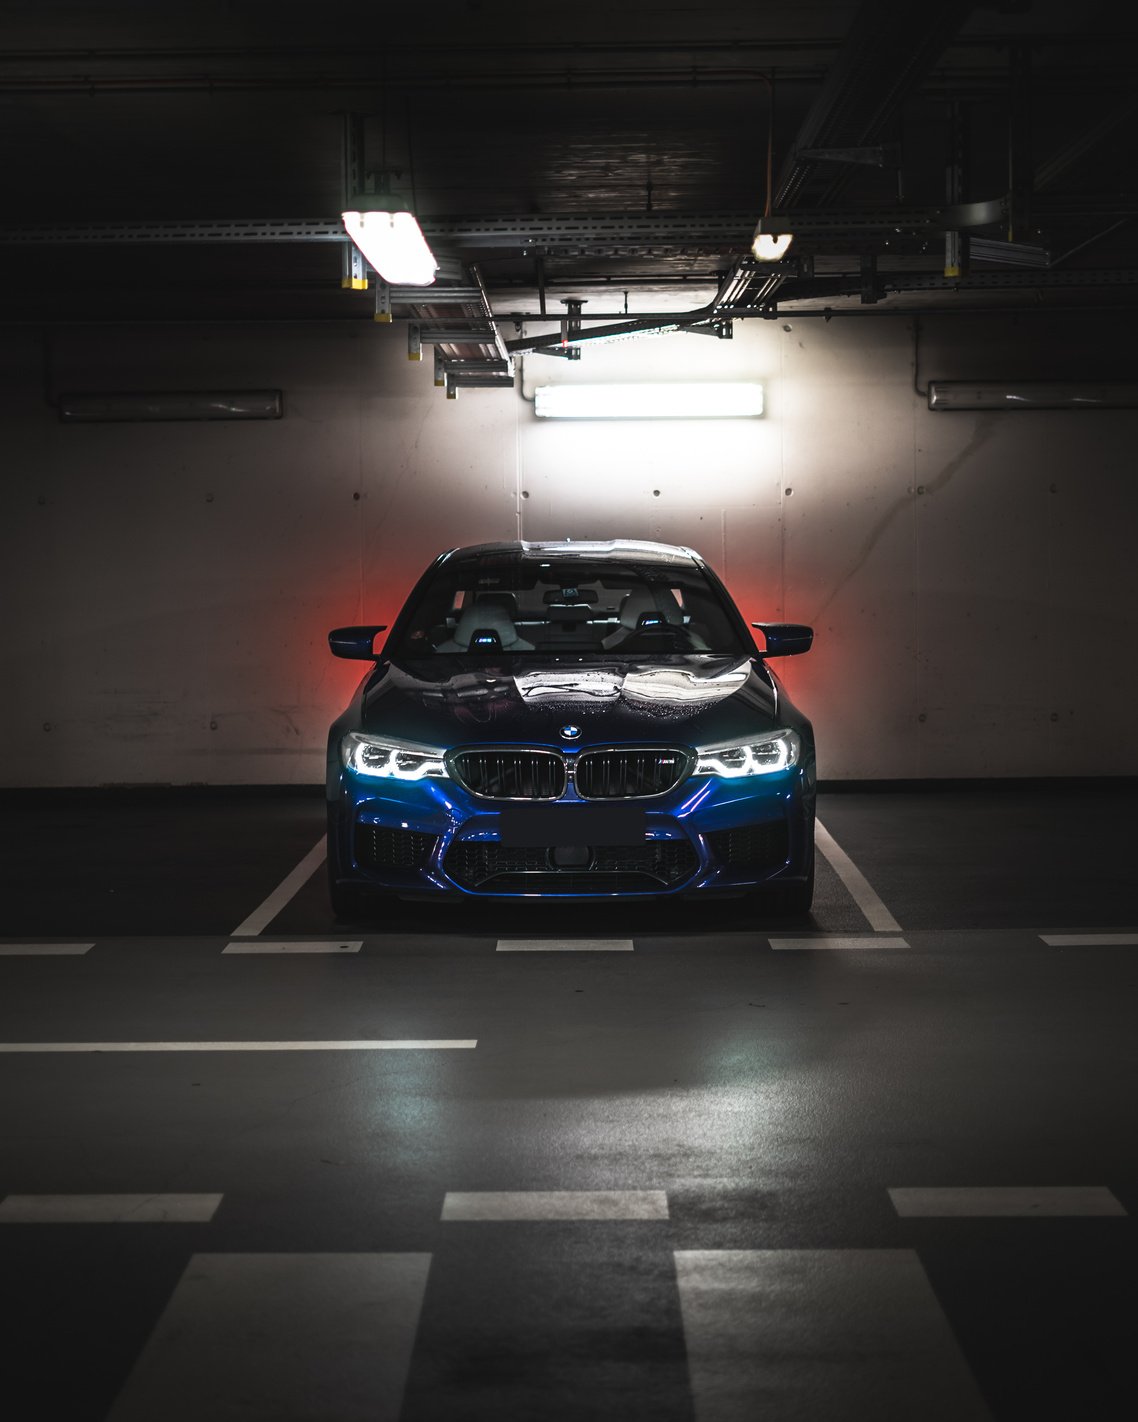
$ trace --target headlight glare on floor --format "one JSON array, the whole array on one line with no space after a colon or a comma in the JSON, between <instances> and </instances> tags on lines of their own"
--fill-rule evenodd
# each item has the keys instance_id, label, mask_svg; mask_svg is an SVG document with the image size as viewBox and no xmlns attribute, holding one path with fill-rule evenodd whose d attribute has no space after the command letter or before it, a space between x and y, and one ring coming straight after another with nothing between
<instances>
[{"instance_id":1,"label":"headlight glare on floor","mask_svg":"<svg viewBox=\"0 0 1138 1422\"><path fill-rule=\"evenodd\" d=\"M699 748L695 774L712 774L727 778L763 775L786 770L797 764L801 753L801 739L792 729L782 729L749 743Z\"/></svg>"},{"instance_id":2,"label":"headlight glare on floor","mask_svg":"<svg viewBox=\"0 0 1138 1422\"><path fill-rule=\"evenodd\" d=\"M370 777L403 780L418 780L428 777L447 777L442 751L353 732L345 736L341 743L341 756L344 766L358 774Z\"/></svg>"}]
</instances>

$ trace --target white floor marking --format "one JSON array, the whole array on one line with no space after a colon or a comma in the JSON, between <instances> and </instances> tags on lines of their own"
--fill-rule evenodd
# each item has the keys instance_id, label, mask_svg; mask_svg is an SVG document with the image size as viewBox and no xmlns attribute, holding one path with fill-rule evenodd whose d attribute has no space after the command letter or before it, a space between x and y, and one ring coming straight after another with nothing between
<instances>
[{"instance_id":1,"label":"white floor marking","mask_svg":"<svg viewBox=\"0 0 1138 1422\"><path fill-rule=\"evenodd\" d=\"M85 954L95 946L93 942L85 943L0 943L0 956L79 956Z\"/></svg>"},{"instance_id":2,"label":"white floor marking","mask_svg":"<svg viewBox=\"0 0 1138 1422\"><path fill-rule=\"evenodd\" d=\"M314 847L286 877L278 887L240 924L230 933L233 938L258 936L305 884L326 857L326 840L323 836Z\"/></svg>"},{"instance_id":3,"label":"white floor marking","mask_svg":"<svg viewBox=\"0 0 1138 1422\"><path fill-rule=\"evenodd\" d=\"M797 1422L822 1418L827 1422L987 1422L990 1416L914 1250L807 1250L677 1251L675 1260L696 1422Z\"/></svg>"},{"instance_id":4,"label":"white floor marking","mask_svg":"<svg viewBox=\"0 0 1138 1422\"><path fill-rule=\"evenodd\" d=\"M271 1041L81 1042L0 1043L0 1053L195 1052L282 1051L345 1051L441 1049L475 1049L478 1039L390 1039L384 1040Z\"/></svg>"},{"instance_id":5,"label":"white floor marking","mask_svg":"<svg viewBox=\"0 0 1138 1422\"><path fill-rule=\"evenodd\" d=\"M497 952L549 952L572 951L611 951L630 952L635 950L632 939L500 939L497 943Z\"/></svg>"},{"instance_id":6,"label":"white floor marking","mask_svg":"<svg viewBox=\"0 0 1138 1422\"><path fill-rule=\"evenodd\" d=\"M440 1218L445 1221L558 1221L665 1220L669 1218L667 1198L665 1191L522 1191L518 1192L447 1192Z\"/></svg>"},{"instance_id":7,"label":"white floor marking","mask_svg":"<svg viewBox=\"0 0 1138 1422\"><path fill-rule=\"evenodd\" d=\"M878 932L901 932L900 926L865 877L821 823L815 820L815 842L865 916L871 928Z\"/></svg>"},{"instance_id":8,"label":"white floor marking","mask_svg":"<svg viewBox=\"0 0 1138 1422\"><path fill-rule=\"evenodd\" d=\"M898 1215L904 1217L1022 1217L1127 1216L1127 1211L1108 1188L1101 1186L1081 1186L1073 1187L1037 1186L1033 1187L980 1187L892 1188L887 1191Z\"/></svg>"},{"instance_id":9,"label":"white floor marking","mask_svg":"<svg viewBox=\"0 0 1138 1422\"><path fill-rule=\"evenodd\" d=\"M108 1422L301 1422L335 1418L335 1422L398 1422L431 1259L426 1253L194 1254L109 1414Z\"/></svg>"},{"instance_id":10,"label":"white floor marking","mask_svg":"<svg viewBox=\"0 0 1138 1422\"><path fill-rule=\"evenodd\" d=\"M209 1223L224 1198L221 1194L167 1193L163 1194L25 1195L9 1195L0 1202L0 1224L137 1223Z\"/></svg>"},{"instance_id":11,"label":"white floor marking","mask_svg":"<svg viewBox=\"0 0 1138 1422\"><path fill-rule=\"evenodd\" d=\"M1081 934L1043 934L1039 935L1043 942L1050 946L1131 946L1138 945L1138 933L1085 933Z\"/></svg>"},{"instance_id":12,"label":"white floor marking","mask_svg":"<svg viewBox=\"0 0 1138 1422\"><path fill-rule=\"evenodd\" d=\"M811 950L816 949L850 951L890 949L908 949L911 945L901 937L843 936L817 935L813 937L769 938L771 949L779 951L792 950Z\"/></svg>"},{"instance_id":13,"label":"white floor marking","mask_svg":"<svg viewBox=\"0 0 1138 1422\"><path fill-rule=\"evenodd\" d=\"M223 955L252 954L324 954L358 953L362 950L363 940L293 941L272 941L257 939L230 941L223 951Z\"/></svg>"}]
</instances>

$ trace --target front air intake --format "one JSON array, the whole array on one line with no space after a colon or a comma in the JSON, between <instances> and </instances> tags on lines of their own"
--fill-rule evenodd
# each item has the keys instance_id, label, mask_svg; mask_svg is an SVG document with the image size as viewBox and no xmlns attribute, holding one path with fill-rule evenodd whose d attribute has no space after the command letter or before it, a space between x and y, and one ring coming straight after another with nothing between
<instances>
[{"instance_id":1,"label":"front air intake","mask_svg":"<svg viewBox=\"0 0 1138 1422\"><path fill-rule=\"evenodd\" d=\"M361 823L355 827L355 857L358 864L365 869L390 869L410 871L424 868L437 842L437 837L426 833L371 824Z\"/></svg>"}]
</instances>

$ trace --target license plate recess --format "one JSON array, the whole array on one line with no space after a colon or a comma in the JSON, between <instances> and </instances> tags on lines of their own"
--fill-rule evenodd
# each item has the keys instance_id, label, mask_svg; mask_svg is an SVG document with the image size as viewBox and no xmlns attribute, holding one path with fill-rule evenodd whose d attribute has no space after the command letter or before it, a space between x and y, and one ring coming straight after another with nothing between
<instances>
[{"instance_id":1,"label":"license plate recess","mask_svg":"<svg viewBox=\"0 0 1138 1422\"><path fill-rule=\"evenodd\" d=\"M521 847L570 847L604 845L636 845L645 842L646 820L644 809L638 806L581 804L577 805L523 805L504 807L500 813L500 840L505 845Z\"/></svg>"}]
</instances>

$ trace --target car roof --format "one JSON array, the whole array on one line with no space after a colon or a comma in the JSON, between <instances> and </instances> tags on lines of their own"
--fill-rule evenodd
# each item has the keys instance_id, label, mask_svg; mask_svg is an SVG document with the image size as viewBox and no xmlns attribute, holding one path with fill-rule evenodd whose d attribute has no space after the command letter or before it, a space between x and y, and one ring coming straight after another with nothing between
<instances>
[{"instance_id":1,"label":"car roof","mask_svg":"<svg viewBox=\"0 0 1138 1422\"><path fill-rule=\"evenodd\" d=\"M520 558L581 558L593 562L634 562L662 565L701 563L699 556L691 548L641 540L574 541L523 541L519 540L477 544L453 549L444 555L445 561L474 559L484 556L516 554Z\"/></svg>"}]
</instances>

